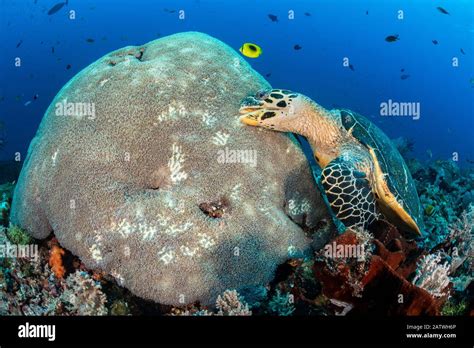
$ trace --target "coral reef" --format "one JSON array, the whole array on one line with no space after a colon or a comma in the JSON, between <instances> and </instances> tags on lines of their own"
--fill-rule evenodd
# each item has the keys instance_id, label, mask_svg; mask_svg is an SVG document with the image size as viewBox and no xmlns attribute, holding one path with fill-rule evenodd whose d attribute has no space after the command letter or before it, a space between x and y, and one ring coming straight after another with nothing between
<instances>
[{"instance_id":1,"label":"coral reef","mask_svg":"<svg viewBox=\"0 0 474 348\"><path fill-rule=\"evenodd\" d=\"M236 290L226 290L223 294L218 296L216 302L216 306L218 310L217 314L223 316L223 315L230 316L248 316L252 314L247 304L243 303L241 298Z\"/></svg>"},{"instance_id":2,"label":"coral reef","mask_svg":"<svg viewBox=\"0 0 474 348\"><path fill-rule=\"evenodd\" d=\"M3 226L7 226L9 225L9 221L8 217L9 217L12 199L12 196L14 188L14 184L9 182L0 185L0 225Z\"/></svg>"},{"instance_id":3,"label":"coral reef","mask_svg":"<svg viewBox=\"0 0 474 348\"><path fill-rule=\"evenodd\" d=\"M458 217L473 204L473 201L469 198L474 189L474 173L464 170L460 170L454 161L444 161L438 160L426 166L420 166L413 176L417 184L417 188L420 195L420 199L425 211L425 219L426 231L425 238L422 245L428 249L433 248L447 239L450 231L450 225L455 222ZM412 158L412 162L417 161Z\"/></svg>"},{"instance_id":4,"label":"coral reef","mask_svg":"<svg viewBox=\"0 0 474 348\"><path fill-rule=\"evenodd\" d=\"M292 315L295 310L293 296L287 293L283 293L277 289L275 293L271 299L268 304L268 310L270 314L281 316L288 316Z\"/></svg>"},{"instance_id":5,"label":"coral reef","mask_svg":"<svg viewBox=\"0 0 474 348\"><path fill-rule=\"evenodd\" d=\"M101 289L100 284L93 280L87 272L77 271L76 272L68 276L65 282L64 291L61 296L61 300L65 305L69 312L78 315L103 315L107 314L107 309L105 308L106 298Z\"/></svg>"},{"instance_id":6,"label":"coral reef","mask_svg":"<svg viewBox=\"0 0 474 348\"><path fill-rule=\"evenodd\" d=\"M210 36L191 32L169 36L138 47L128 47L109 53L83 70L63 87L48 109L32 142L15 190L10 219L38 239L46 238L53 230L61 246L80 258L89 269L100 269L137 295L163 304L178 305L195 302L212 303L224 290L266 284L273 278L276 267L290 257L300 257L310 250L310 241L297 223L312 227L327 216L327 210L314 184L304 153L286 135L246 128L238 121L238 108L243 97L270 86L234 50Z\"/></svg>"},{"instance_id":7,"label":"coral reef","mask_svg":"<svg viewBox=\"0 0 474 348\"><path fill-rule=\"evenodd\" d=\"M427 292L415 286L406 280L407 274L411 274L416 266L417 253L422 252L417 248L415 243L407 243L394 227L380 223L373 228L374 239L370 242L375 246L374 251L367 254L364 259L348 258L331 259L326 257L319 257L314 265L315 276L321 283L323 295L331 302L336 305L333 314L342 313L350 315L369 313L400 315L438 314L442 303L437 301ZM353 231L348 231L335 239L337 245L356 245L360 242Z\"/></svg>"},{"instance_id":8,"label":"coral reef","mask_svg":"<svg viewBox=\"0 0 474 348\"><path fill-rule=\"evenodd\" d=\"M11 243L15 244L24 245L29 244L32 240L32 239L28 233L21 228L15 225L11 224L10 225L6 231L6 234Z\"/></svg>"},{"instance_id":9,"label":"coral reef","mask_svg":"<svg viewBox=\"0 0 474 348\"><path fill-rule=\"evenodd\" d=\"M105 303L106 299L99 283L92 280L88 273L78 271L64 279L59 279L55 277L48 264L48 250L43 246L40 250L41 257L37 260L25 258L0 258L0 315L100 315L107 314ZM6 235L6 228L1 228L0 233L0 245L12 246Z\"/></svg>"},{"instance_id":10,"label":"coral reef","mask_svg":"<svg viewBox=\"0 0 474 348\"><path fill-rule=\"evenodd\" d=\"M251 316L252 312L249 308L249 306L243 299L236 290L226 290L218 296L215 303L215 310L206 307L202 308L194 305L189 305L185 308L177 307L172 308L170 315L179 316Z\"/></svg>"},{"instance_id":11,"label":"coral reef","mask_svg":"<svg viewBox=\"0 0 474 348\"><path fill-rule=\"evenodd\" d=\"M442 262L442 258L440 253L434 254L426 255L421 261L415 277L412 281L413 284L427 291L435 297L441 297L445 296L450 281L449 277L450 267L448 261Z\"/></svg>"},{"instance_id":12,"label":"coral reef","mask_svg":"<svg viewBox=\"0 0 474 348\"><path fill-rule=\"evenodd\" d=\"M380 219L367 230L348 230L338 235L315 188L304 156L288 136L271 132L263 138L258 129L243 128L235 117L242 96L269 85L229 48L213 38L197 33L184 33L136 47L129 47L110 53L91 65L67 84L53 102L32 144L12 202L13 183L0 184L0 248L31 245L38 248L38 260L21 257L0 257L0 315L183 315L187 316L312 315L465 315L474 313L473 260L474 246L474 174L472 169L460 169L455 162L439 160L422 164L410 155L415 143L400 137L396 142L414 177L424 207L426 227L422 239L407 239L396 227ZM93 103L97 115L57 114L57 103ZM228 150L258 151L253 163L247 153L232 157Z\"/></svg>"}]
</instances>

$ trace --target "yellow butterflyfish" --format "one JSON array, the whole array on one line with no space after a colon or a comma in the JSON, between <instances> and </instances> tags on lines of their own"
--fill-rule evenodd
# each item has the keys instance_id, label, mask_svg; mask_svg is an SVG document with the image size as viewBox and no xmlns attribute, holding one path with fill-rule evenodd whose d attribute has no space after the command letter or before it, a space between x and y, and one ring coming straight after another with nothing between
<instances>
[{"instance_id":1,"label":"yellow butterflyfish","mask_svg":"<svg viewBox=\"0 0 474 348\"><path fill-rule=\"evenodd\" d=\"M239 50L244 56L251 58L255 58L259 57L262 53L262 49L258 45L251 43L244 43Z\"/></svg>"}]
</instances>

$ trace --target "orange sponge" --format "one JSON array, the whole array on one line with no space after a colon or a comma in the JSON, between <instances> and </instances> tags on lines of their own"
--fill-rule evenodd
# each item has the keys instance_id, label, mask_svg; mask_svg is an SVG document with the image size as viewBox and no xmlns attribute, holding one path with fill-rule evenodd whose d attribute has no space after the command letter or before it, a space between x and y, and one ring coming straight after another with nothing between
<instances>
[{"instance_id":1,"label":"orange sponge","mask_svg":"<svg viewBox=\"0 0 474 348\"><path fill-rule=\"evenodd\" d=\"M63 249L56 245L53 245L53 246L50 253L49 264L50 265L53 272L58 279L62 279L63 278L65 273L65 269L63 263L62 257L65 253Z\"/></svg>"}]
</instances>

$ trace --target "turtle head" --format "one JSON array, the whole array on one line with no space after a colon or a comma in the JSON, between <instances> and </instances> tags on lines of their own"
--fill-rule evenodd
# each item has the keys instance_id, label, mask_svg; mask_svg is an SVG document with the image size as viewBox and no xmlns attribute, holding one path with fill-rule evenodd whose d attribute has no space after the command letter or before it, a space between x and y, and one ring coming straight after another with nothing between
<instances>
[{"instance_id":1,"label":"turtle head","mask_svg":"<svg viewBox=\"0 0 474 348\"><path fill-rule=\"evenodd\" d=\"M300 94L286 90L276 89L259 91L256 95L247 97L243 100L239 111L242 116L240 118L241 122L247 125L266 128L277 131L298 133L298 128L299 120L302 116L300 110L305 104L307 98Z\"/></svg>"}]
</instances>

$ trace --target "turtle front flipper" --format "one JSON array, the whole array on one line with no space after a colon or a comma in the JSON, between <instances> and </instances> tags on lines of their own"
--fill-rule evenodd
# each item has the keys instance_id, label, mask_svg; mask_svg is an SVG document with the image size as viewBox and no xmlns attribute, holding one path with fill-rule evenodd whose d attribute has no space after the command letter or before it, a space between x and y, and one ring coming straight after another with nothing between
<instances>
[{"instance_id":1,"label":"turtle front flipper","mask_svg":"<svg viewBox=\"0 0 474 348\"><path fill-rule=\"evenodd\" d=\"M323 169L321 179L322 185L324 189L330 206L337 218L343 223L346 228L357 227L367 228L371 223L377 219L378 215L375 198L368 179L365 174L357 169L353 163L338 157L333 160Z\"/></svg>"}]
</instances>

